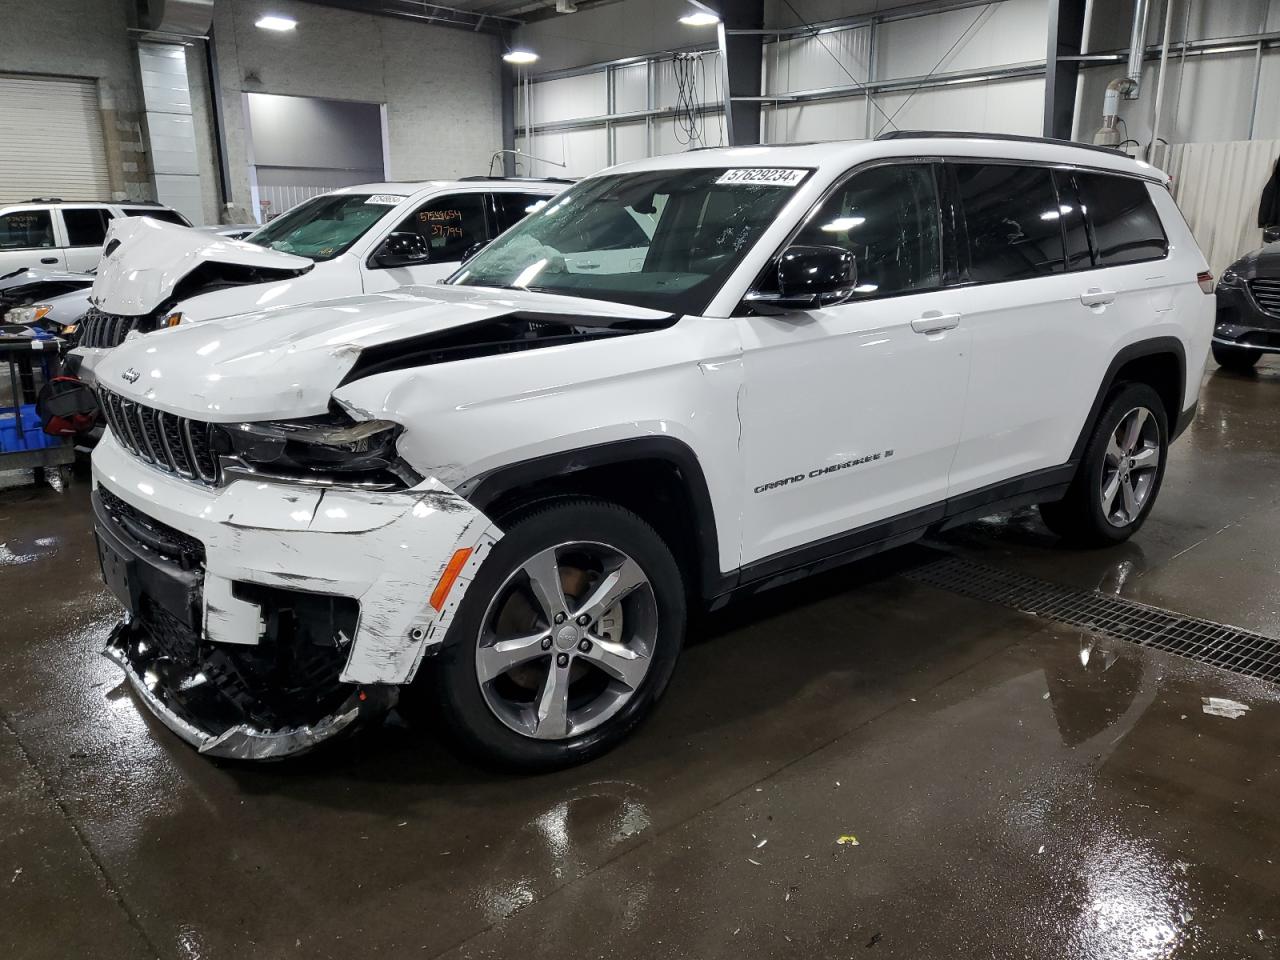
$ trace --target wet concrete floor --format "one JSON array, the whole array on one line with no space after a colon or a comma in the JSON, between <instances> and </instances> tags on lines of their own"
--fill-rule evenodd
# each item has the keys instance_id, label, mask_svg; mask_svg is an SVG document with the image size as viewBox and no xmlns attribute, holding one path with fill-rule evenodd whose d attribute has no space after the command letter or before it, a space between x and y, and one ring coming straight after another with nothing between
<instances>
[{"instance_id":1,"label":"wet concrete floor","mask_svg":"<svg viewBox=\"0 0 1280 960\"><path fill-rule=\"evenodd\" d=\"M463 957L1276 957L1280 952L1280 688L916 584L900 574L950 548L985 562L1280 636L1280 363L1271 361L1252 378L1210 371L1197 424L1174 448L1162 495L1146 528L1127 546L1092 552L1062 550L1028 510L734 605L697 623L672 687L653 719L626 745L589 767L520 780L482 772L454 758L433 732L394 724L299 762L254 768L209 763L147 718L97 651L116 611L100 585L88 526L87 481L63 495L27 485L0 490L0 949L11 958ZM1206 696L1248 705L1237 719L1203 712Z\"/></svg>"}]
</instances>

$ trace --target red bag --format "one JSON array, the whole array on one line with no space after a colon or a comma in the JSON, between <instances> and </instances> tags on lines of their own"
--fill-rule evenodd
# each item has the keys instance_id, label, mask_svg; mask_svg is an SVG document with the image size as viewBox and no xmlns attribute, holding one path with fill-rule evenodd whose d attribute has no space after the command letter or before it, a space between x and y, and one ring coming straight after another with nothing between
<instances>
[{"instance_id":1,"label":"red bag","mask_svg":"<svg viewBox=\"0 0 1280 960\"><path fill-rule=\"evenodd\" d=\"M88 432L97 422L99 408L96 395L92 388L77 378L68 376L58 376L43 385L37 396L36 407L44 432L56 436L74 436Z\"/></svg>"}]
</instances>

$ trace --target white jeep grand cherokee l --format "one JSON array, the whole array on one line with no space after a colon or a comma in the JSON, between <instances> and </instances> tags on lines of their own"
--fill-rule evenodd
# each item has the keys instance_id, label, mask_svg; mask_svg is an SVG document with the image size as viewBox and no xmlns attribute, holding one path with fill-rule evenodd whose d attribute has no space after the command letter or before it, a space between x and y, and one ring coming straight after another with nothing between
<instances>
[{"instance_id":1,"label":"white jeep grand cherokee l","mask_svg":"<svg viewBox=\"0 0 1280 960\"><path fill-rule=\"evenodd\" d=\"M1040 502L1046 522L1065 537L1098 545L1125 540L1142 525L1158 494L1169 444L1192 418L1215 314L1206 264L1157 170L1110 152L1049 142L958 136L698 151L615 167L578 184L465 263L446 285L396 291L164 330L113 350L99 370L111 430L93 456L95 517L104 577L130 613L106 646L146 704L182 737L210 755L260 759L300 751L386 709L417 674L461 743L489 762L535 770L591 758L627 736L666 688L682 645L687 610L853 559L1007 506Z\"/></svg>"}]
</instances>

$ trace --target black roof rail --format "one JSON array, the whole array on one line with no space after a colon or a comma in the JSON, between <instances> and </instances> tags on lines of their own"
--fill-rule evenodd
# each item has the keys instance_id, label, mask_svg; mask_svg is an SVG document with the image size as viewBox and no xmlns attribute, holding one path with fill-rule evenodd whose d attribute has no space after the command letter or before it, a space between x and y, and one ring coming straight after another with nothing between
<instances>
[{"instance_id":1,"label":"black roof rail","mask_svg":"<svg viewBox=\"0 0 1280 960\"><path fill-rule=\"evenodd\" d=\"M460 182L497 181L511 181L537 183L555 183L572 184L577 181L571 178L561 177L509 177L497 175L471 175L458 178Z\"/></svg>"},{"instance_id":2,"label":"black roof rail","mask_svg":"<svg viewBox=\"0 0 1280 960\"><path fill-rule=\"evenodd\" d=\"M875 140L922 139L976 139L1056 145L1105 153L1114 157L1128 157L1128 155L1115 148L1062 139L999 133L988 133L973 131L935 131L895 130L878 135Z\"/></svg>"},{"instance_id":3,"label":"black roof rail","mask_svg":"<svg viewBox=\"0 0 1280 960\"><path fill-rule=\"evenodd\" d=\"M77 199L69 200L59 197L34 197L29 200L18 202L33 203L87 204L99 204L132 207L144 207L162 209L166 206L156 201L124 200Z\"/></svg>"}]
</instances>

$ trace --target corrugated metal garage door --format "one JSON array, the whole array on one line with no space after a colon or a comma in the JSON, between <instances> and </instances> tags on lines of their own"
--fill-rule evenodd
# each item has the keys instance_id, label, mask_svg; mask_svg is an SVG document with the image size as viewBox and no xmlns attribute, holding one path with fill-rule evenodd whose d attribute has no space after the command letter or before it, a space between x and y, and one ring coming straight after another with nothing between
<instances>
[{"instance_id":1,"label":"corrugated metal garage door","mask_svg":"<svg viewBox=\"0 0 1280 960\"><path fill-rule=\"evenodd\" d=\"M83 200L110 200L110 191L102 127L95 84L91 81L26 77L0 74L0 203L28 200L41 195Z\"/></svg>"}]
</instances>

